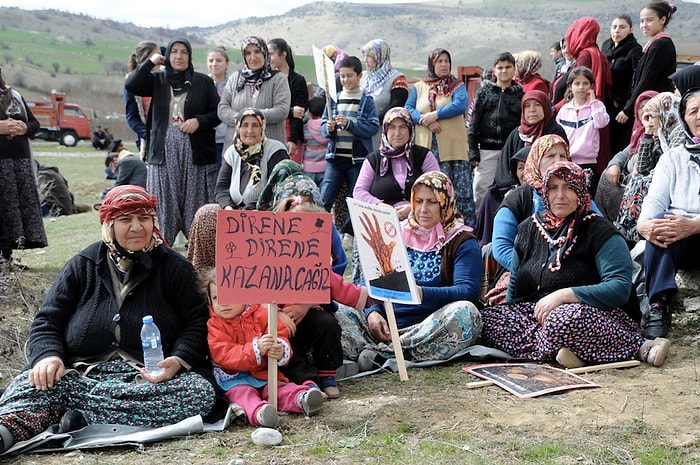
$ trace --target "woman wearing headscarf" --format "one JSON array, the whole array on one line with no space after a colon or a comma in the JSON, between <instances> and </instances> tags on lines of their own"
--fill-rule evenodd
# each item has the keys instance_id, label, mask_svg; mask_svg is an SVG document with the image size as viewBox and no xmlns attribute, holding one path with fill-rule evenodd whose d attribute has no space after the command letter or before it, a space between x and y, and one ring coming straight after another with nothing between
<instances>
[{"instance_id":1,"label":"woman wearing headscarf","mask_svg":"<svg viewBox=\"0 0 700 465\"><path fill-rule=\"evenodd\" d=\"M553 115L551 103L546 93L538 90L526 92L521 102L521 112L520 125L510 133L501 152L494 182L494 186L490 188L501 192L499 199L503 199L503 194L517 184L517 180L511 171L510 166L511 159L521 148L532 145L536 139L547 134L556 134L563 138L568 146L568 141L565 131L556 121Z\"/></svg>"},{"instance_id":2,"label":"woman wearing headscarf","mask_svg":"<svg viewBox=\"0 0 700 465\"><path fill-rule=\"evenodd\" d=\"M670 147L668 142L671 134L680 123L678 108L681 99L671 92L664 92L658 94L647 101L642 110L642 122L644 130L634 157L629 163L630 171L624 181L625 186L620 205L618 215L614 223L623 236L633 245L641 239L636 228L642 202L647 192L652 179L653 171L659 160Z\"/></svg>"},{"instance_id":3,"label":"woman wearing headscarf","mask_svg":"<svg viewBox=\"0 0 700 465\"><path fill-rule=\"evenodd\" d=\"M482 312L484 327L482 338L484 344L505 351L513 357L546 362L556 362L568 368L592 364L638 359L655 366L662 366L671 343L666 339L647 340L637 332L637 322L620 307L626 303L631 290L632 261L624 241L610 223L591 210L586 178L582 169L572 162L558 162L549 168L542 179L541 193L545 210L535 213L519 225L506 304L483 308Z\"/></svg>"},{"instance_id":4,"label":"woman wearing headscarf","mask_svg":"<svg viewBox=\"0 0 700 465\"><path fill-rule=\"evenodd\" d=\"M534 89L544 92L547 96L549 93L550 84L546 79L541 77L538 72L542 65L541 54L535 51L522 51L515 54L516 82L522 86L524 94Z\"/></svg>"},{"instance_id":5,"label":"woman wearing headscarf","mask_svg":"<svg viewBox=\"0 0 700 465\"><path fill-rule=\"evenodd\" d=\"M238 113L238 118L230 147L225 151L216 186L216 200L220 207L226 209L255 209L258 200L271 172L279 161L289 158L284 144L277 140L269 139L266 135L266 121L263 111L253 108L246 108Z\"/></svg>"},{"instance_id":6,"label":"woman wearing headscarf","mask_svg":"<svg viewBox=\"0 0 700 465\"><path fill-rule=\"evenodd\" d=\"M21 94L7 85L0 69L0 272L15 270L15 262L12 256L13 249L26 249L47 247L48 243L43 223L41 208L31 151L30 139L39 129L39 123L27 106Z\"/></svg>"},{"instance_id":7,"label":"woman wearing headscarf","mask_svg":"<svg viewBox=\"0 0 700 465\"><path fill-rule=\"evenodd\" d=\"M291 94L288 80L284 74L272 69L268 47L262 38L255 36L248 36L241 42L241 52L245 65L243 69L235 72L228 80L218 107L218 117L229 126L223 150L226 151L231 144L240 112L246 108L255 108L261 112L266 121L266 137L285 144L287 140L285 125L291 106Z\"/></svg>"},{"instance_id":8,"label":"woman wearing headscarf","mask_svg":"<svg viewBox=\"0 0 700 465\"><path fill-rule=\"evenodd\" d=\"M409 86L404 74L394 69L390 61L391 50L387 41L383 39L376 39L367 43L360 49L367 69L362 75L360 84L364 91L373 97L380 121L384 121L384 116L389 109L397 107L403 107L409 95ZM379 131L373 138L373 147L379 147L382 136Z\"/></svg>"},{"instance_id":9,"label":"woman wearing headscarf","mask_svg":"<svg viewBox=\"0 0 700 465\"><path fill-rule=\"evenodd\" d=\"M685 92L679 104L679 112L686 135L685 144L669 149L661 158L655 168L654 175L643 203L637 227L639 233L646 241L644 253L644 267L646 275L646 289L651 306L650 313L642 320L642 333L647 337L665 336L671 324L670 300L677 291L675 277L677 270L695 265L700 247L700 211L700 186L700 87Z\"/></svg>"},{"instance_id":10,"label":"woman wearing headscarf","mask_svg":"<svg viewBox=\"0 0 700 465\"><path fill-rule=\"evenodd\" d=\"M457 208L454 187L449 177L438 170L422 174L413 184L411 196L411 211L407 219L401 222L401 232L421 299L419 304L393 304L405 359L414 361L446 360L474 343L479 335L481 324L478 310L474 304L478 299L483 268L479 245L470 228L465 225ZM362 313L343 306L336 315L343 329L342 339L345 358L358 361L361 370L376 368L387 358L394 356L383 302L369 307Z\"/></svg>"},{"instance_id":11,"label":"woman wearing headscarf","mask_svg":"<svg viewBox=\"0 0 700 465\"><path fill-rule=\"evenodd\" d=\"M635 104L635 116L632 127L632 133L628 145L611 159L601 177L597 188L595 199L605 217L614 222L618 215L624 189L623 181L629 174L633 168L639 146L645 131L642 121L643 117L643 107L651 98L659 93L655 91L646 91L639 95Z\"/></svg>"},{"instance_id":12,"label":"woman wearing headscarf","mask_svg":"<svg viewBox=\"0 0 700 465\"><path fill-rule=\"evenodd\" d=\"M168 244L172 244L179 232L187 234L196 211L201 205L213 201L217 172L217 162L215 140L215 128L220 122L216 112L219 96L212 80L206 74L195 72L192 62L192 47L187 39L177 38L169 44L163 57L158 50L126 78L125 89L138 96L151 97L150 112L152 120L145 161L149 164L147 188L157 199L161 233ZM152 73L153 67L165 64L165 73Z\"/></svg>"},{"instance_id":13,"label":"woman wearing headscarf","mask_svg":"<svg viewBox=\"0 0 700 465\"><path fill-rule=\"evenodd\" d=\"M606 56L597 45L597 38L600 31L600 25L594 17L584 17L576 20L568 29L566 35L567 51L576 60L576 67L584 66L590 69L594 78L594 86L595 98L603 102L608 102L612 94L612 79L609 62ZM610 146L610 128L606 126L600 129L600 141L595 172L598 175L604 171L612 156Z\"/></svg>"},{"instance_id":14,"label":"woman wearing headscarf","mask_svg":"<svg viewBox=\"0 0 700 465\"><path fill-rule=\"evenodd\" d=\"M120 424L155 428L173 424L193 416L210 414L216 400L209 361L206 334L207 309L204 297L198 292L194 268L181 254L164 245L159 232L155 198L140 186L115 186L106 196L99 210L103 238L69 260L57 276L31 326L29 337L29 367L14 379L0 399L0 453L15 443L29 439L57 423L59 433L70 432L92 424ZM142 317L151 314L160 331L165 359L157 365L164 370L159 374L152 374L143 369L143 352L140 335Z\"/></svg>"},{"instance_id":15,"label":"woman wearing headscarf","mask_svg":"<svg viewBox=\"0 0 700 465\"><path fill-rule=\"evenodd\" d=\"M686 93L689 89L700 88L700 63L696 63L696 64L682 68L669 76L675 87L675 92L678 97L680 97ZM679 124L671 133L669 137L669 146L673 147L684 144L686 137L685 130L682 124Z\"/></svg>"},{"instance_id":16,"label":"woman wearing headscarf","mask_svg":"<svg viewBox=\"0 0 700 465\"><path fill-rule=\"evenodd\" d=\"M616 154L623 150L628 144L630 139L633 125L631 121L622 124L615 121L616 115L624 106L629 98L630 86L635 68L642 54L642 47L637 41L633 33L633 24L629 15L623 14L613 18L610 30L610 37L603 42L601 50L606 56L610 67L611 75L611 96L606 102L611 121L611 153Z\"/></svg>"},{"instance_id":17,"label":"woman wearing headscarf","mask_svg":"<svg viewBox=\"0 0 700 465\"><path fill-rule=\"evenodd\" d=\"M476 212L473 194L471 166L468 160L468 147L465 114L469 104L469 98L464 83L451 73L451 57L448 51L438 48L429 53L427 66L428 77L414 84L405 106L410 112L416 127L415 141L416 145L429 148L438 159L441 170L453 181L457 195L457 208L461 213L466 224L472 227L476 224Z\"/></svg>"}]
</instances>

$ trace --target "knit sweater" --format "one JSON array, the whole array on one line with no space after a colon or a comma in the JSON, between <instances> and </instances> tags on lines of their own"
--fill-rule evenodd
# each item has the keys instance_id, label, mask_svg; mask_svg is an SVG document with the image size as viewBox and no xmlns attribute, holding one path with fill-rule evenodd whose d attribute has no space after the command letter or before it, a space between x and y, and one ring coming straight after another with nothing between
<instances>
[{"instance_id":1,"label":"knit sweater","mask_svg":"<svg viewBox=\"0 0 700 465\"><path fill-rule=\"evenodd\" d=\"M228 125L223 151L225 151L232 143L239 112L248 107L252 107L258 110L263 114L266 124L266 129L265 133L267 137L285 144L287 140L285 125L290 109L291 101L291 94L287 77L282 73L277 72L269 79L264 81L256 96L251 93L251 85L245 85L242 90L236 91L239 74L237 70L228 80L218 106L218 115L222 122Z\"/></svg>"},{"instance_id":2,"label":"knit sweater","mask_svg":"<svg viewBox=\"0 0 700 465\"><path fill-rule=\"evenodd\" d=\"M482 85L477 92L474 100L468 134L469 138L469 161L480 161L480 149L491 150L501 150L508 136L514 128L518 127L520 121L521 101L524 94L522 87L514 83L506 88L502 88L491 81L484 81Z\"/></svg>"},{"instance_id":3,"label":"knit sweater","mask_svg":"<svg viewBox=\"0 0 700 465\"><path fill-rule=\"evenodd\" d=\"M209 370L206 330L207 313L205 300L197 290L195 270L185 257L165 246L156 247L149 254L153 267L147 268L137 262L132 265L130 287L120 295L113 282L106 245L101 241L89 246L69 260L55 279L42 305L32 323L29 336L30 364L32 367L40 360L50 356L59 356L69 368L76 361L90 362L120 350L137 360L144 360L140 337L143 316L151 314L161 333L164 355L178 357L191 367Z\"/></svg>"},{"instance_id":4,"label":"knit sweater","mask_svg":"<svg viewBox=\"0 0 700 465\"><path fill-rule=\"evenodd\" d=\"M329 139L323 135L321 129L321 118L309 119L304 125L304 138L305 144L302 159L303 170L308 173L324 173L326 164L325 157L327 151Z\"/></svg>"}]
</instances>

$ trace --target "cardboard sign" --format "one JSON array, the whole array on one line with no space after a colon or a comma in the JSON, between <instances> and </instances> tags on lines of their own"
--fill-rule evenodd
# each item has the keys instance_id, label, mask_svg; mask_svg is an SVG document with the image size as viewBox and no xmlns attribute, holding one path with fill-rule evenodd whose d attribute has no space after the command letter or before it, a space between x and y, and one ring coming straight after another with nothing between
<instances>
[{"instance_id":1,"label":"cardboard sign","mask_svg":"<svg viewBox=\"0 0 700 465\"><path fill-rule=\"evenodd\" d=\"M348 197L347 202L354 231L357 238L358 251L364 277L371 297L376 299L398 303L411 304L420 303L419 295L406 250L403 242L397 212L392 206L376 205L361 202Z\"/></svg>"},{"instance_id":2,"label":"cardboard sign","mask_svg":"<svg viewBox=\"0 0 700 465\"><path fill-rule=\"evenodd\" d=\"M217 219L216 248L217 290L219 302L225 304L244 303L330 303L331 243L332 216L328 213L301 213L283 212L275 214L267 211L241 210L219 210Z\"/></svg>"}]
</instances>

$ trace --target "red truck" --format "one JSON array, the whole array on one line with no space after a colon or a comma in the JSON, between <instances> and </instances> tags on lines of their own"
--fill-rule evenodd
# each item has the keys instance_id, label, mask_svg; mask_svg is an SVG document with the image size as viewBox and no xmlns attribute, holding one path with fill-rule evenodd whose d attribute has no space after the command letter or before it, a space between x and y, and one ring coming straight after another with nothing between
<instances>
[{"instance_id":1,"label":"red truck","mask_svg":"<svg viewBox=\"0 0 700 465\"><path fill-rule=\"evenodd\" d=\"M40 130L34 137L50 141L59 141L61 145L72 147L76 145L79 140L91 140L92 133L90 120L85 111L77 104L65 102L66 94L53 92L51 102L30 101L26 103L40 124Z\"/></svg>"}]
</instances>

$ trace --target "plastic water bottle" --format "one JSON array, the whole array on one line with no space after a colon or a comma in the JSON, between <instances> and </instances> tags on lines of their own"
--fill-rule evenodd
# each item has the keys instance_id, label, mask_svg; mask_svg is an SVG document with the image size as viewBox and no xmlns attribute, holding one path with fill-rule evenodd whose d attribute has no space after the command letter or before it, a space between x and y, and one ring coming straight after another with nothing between
<instances>
[{"instance_id":1,"label":"plastic water bottle","mask_svg":"<svg viewBox=\"0 0 700 465\"><path fill-rule=\"evenodd\" d=\"M149 374L154 375L159 374L164 370L156 364L164 359L161 337L160 331L153 321L152 315L147 315L142 318L143 324L140 334L143 350L144 365Z\"/></svg>"}]
</instances>

